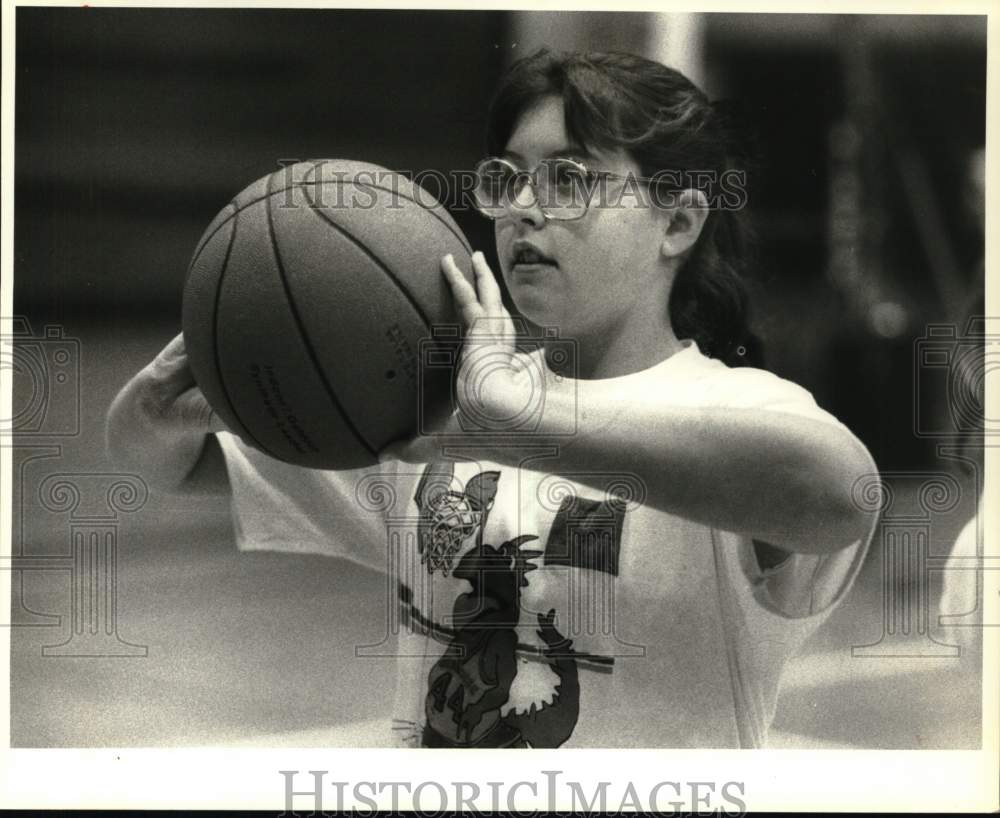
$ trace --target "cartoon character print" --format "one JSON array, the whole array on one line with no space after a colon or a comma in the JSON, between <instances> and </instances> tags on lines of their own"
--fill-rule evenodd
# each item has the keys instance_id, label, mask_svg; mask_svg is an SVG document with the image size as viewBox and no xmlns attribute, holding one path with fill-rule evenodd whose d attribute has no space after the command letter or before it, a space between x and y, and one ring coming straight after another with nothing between
<instances>
[{"instance_id":1,"label":"cartoon character print","mask_svg":"<svg viewBox=\"0 0 1000 818\"><path fill-rule=\"evenodd\" d=\"M554 626L555 610L539 615L537 635L545 646L535 660L543 663L556 679L552 701L534 702L522 710L510 700L519 671L518 627L521 613L521 590L528 586L527 575L538 567L530 561L544 552L521 547L539 538L525 534L495 547L482 541L487 518L496 494L500 472L481 472L467 482L463 493L452 490L453 465L435 463L425 472L415 498L421 510L420 539L421 556L431 573L438 571L469 583L472 590L457 596L453 608L454 631L447 648L428 673L422 745L430 747L558 747L571 736L579 715L579 679L571 643ZM454 556L473 533L477 543L454 565Z\"/></svg>"},{"instance_id":2,"label":"cartoon character print","mask_svg":"<svg viewBox=\"0 0 1000 818\"><path fill-rule=\"evenodd\" d=\"M468 481L463 492L452 491L454 463L432 464L424 471L416 490L415 500L420 512L420 520L418 528L418 540L422 563L426 564L429 574L439 570L447 577L451 571L455 555L469 537L481 531L495 498L499 476L497 471L481 472Z\"/></svg>"},{"instance_id":3,"label":"cartoon character print","mask_svg":"<svg viewBox=\"0 0 1000 818\"><path fill-rule=\"evenodd\" d=\"M527 747L551 748L561 746L571 735L579 719L580 689L577 664L571 641L563 636L554 626L556 613L553 608L545 615L537 614L539 627L536 632L544 644L542 659L556 676L552 701L539 706L533 701L525 711L517 710L506 715L503 720L508 727L516 730Z\"/></svg>"}]
</instances>

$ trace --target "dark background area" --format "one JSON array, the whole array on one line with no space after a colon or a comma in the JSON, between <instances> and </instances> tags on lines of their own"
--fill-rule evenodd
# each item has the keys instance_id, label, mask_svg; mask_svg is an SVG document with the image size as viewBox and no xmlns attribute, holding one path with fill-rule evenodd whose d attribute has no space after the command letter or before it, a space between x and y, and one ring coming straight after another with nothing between
<instances>
[{"instance_id":1,"label":"dark background area","mask_svg":"<svg viewBox=\"0 0 1000 818\"><path fill-rule=\"evenodd\" d=\"M177 317L184 273L196 241L215 213L240 189L289 160L328 157L358 158L395 168L447 170L471 165L481 156L481 131L491 85L501 69L500 51L492 46L505 28L502 13L343 11L335 14L302 10L68 9L17 9L16 206L18 214L16 298L19 308L65 321L87 315L112 321ZM484 224L460 213L462 228L485 244Z\"/></svg>"},{"instance_id":2,"label":"dark background area","mask_svg":"<svg viewBox=\"0 0 1000 818\"><path fill-rule=\"evenodd\" d=\"M19 439L18 446L56 446L63 471L109 470L103 449L103 417L117 389L179 330L181 291L190 254L210 219L236 192L291 158L350 157L404 170L469 168L481 157L488 97L506 63L542 44L650 52L656 14L572 13L22 8L16 8L14 304L37 336L50 324L78 343L79 375L67 388L79 391L79 425L75 433L48 427ZM963 486L961 503L935 518L929 552L942 558L975 508L975 484L938 453L939 440L914 434L915 406L943 419L950 391L914 366L916 345L930 323L964 322L970 298L982 290L982 195L969 180L985 138L985 17L697 15L702 84L711 96L735 101L757 154L749 179L749 205L761 243L752 305L768 368L803 385L860 436L883 471L953 471ZM205 500L153 496L140 513L121 522L118 598L122 637L151 646L147 660L42 658L39 646L58 642L67 617L38 614L66 608L65 582L52 571L16 571L12 674L12 740L20 747L207 743L296 731L305 744L365 743L364 736L323 733L328 726L380 717L389 671L349 662L351 646L374 638L359 611L381 587L378 577L331 559L235 553L227 507ZM880 639L882 551L874 545L856 590L810 648L834 670L821 682L807 666L791 674L775 729L811 740L871 747L978 746L978 681L938 658L883 670L830 656ZM65 521L40 507L35 484L56 461L38 460L18 473L15 544L35 553L66 551ZM453 212L472 244L492 256L492 225L472 211ZM27 391L15 372L15 413Z\"/></svg>"}]
</instances>

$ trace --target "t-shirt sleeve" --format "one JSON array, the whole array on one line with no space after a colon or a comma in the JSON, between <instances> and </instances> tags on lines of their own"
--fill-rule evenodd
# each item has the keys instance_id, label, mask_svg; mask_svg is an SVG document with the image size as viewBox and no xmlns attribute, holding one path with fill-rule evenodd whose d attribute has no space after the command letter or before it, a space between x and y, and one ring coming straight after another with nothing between
<instances>
[{"instance_id":1,"label":"t-shirt sleeve","mask_svg":"<svg viewBox=\"0 0 1000 818\"><path fill-rule=\"evenodd\" d=\"M813 617L829 611L847 594L866 554L875 525L875 520L864 538L830 553L816 554L797 552L780 553L781 549L741 537L739 560L757 603L780 617L797 618ZM844 446L863 449L871 462L871 481L877 481L877 469L863 445L850 430L833 415L820 407L807 389L766 371L750 368L737 368L719 371L708 385L712 405L772 411L815 420L835 427L843 437Z\"/></svg>"},{"instance_id":2,"label":"t-shirt sleeve","mask_svg":"<svg viewBox=\"0 0 1000 818\"><path fill-rule=\"evenodd\" d=\"M398 461L388 460L368 468L337 471L311 469L283 463L247 445L234 435L221 432L218 437L224 454L232 492L232 509L238 549L246 551L277 551L316 554L344 558L380 571L386 571L387 521L406 482Z\"/></svg>"},{"instance_id":3,"label":"t-shirt sleeve","mask_svg":"<svg viewBox=\"0 0 1000 818\"><path fill-rule=\"evenodd\" d=\"M982 610L980 602L983 598L984 584L983 558L980 554L978 538L978 518L974 515L965 525L954 543L943 573L943 584L938 613L945 618L944 632L948 641L972 648L976 646L982 624Z\"/></svg>"},{"instance_id":4,"label":"t-shirt sleeve","mask_svg":"<svg viewBox=\"0 0 1000 818\"><path fill-rule=\"evenodd\" d=\"M706 384L708 405L736 408L754 408L786 413L834 424L846 431L846 427L833 415L820 407L808 390L801 386L767 371L749 367L733 368L719 367Z\"/></svg>"}]
</instances>

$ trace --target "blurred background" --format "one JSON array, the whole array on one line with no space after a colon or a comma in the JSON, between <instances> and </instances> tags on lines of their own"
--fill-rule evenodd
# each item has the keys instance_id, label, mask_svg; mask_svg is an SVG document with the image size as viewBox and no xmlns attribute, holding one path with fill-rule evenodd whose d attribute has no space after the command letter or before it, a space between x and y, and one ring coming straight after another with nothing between
<instances>
[{"instance_id":1,"label":"blurred background","mask_svg":"<svg viewBox=\"0 0 1000 818\"><path fill-rule=\"evenodd\" d=\"M768 369L803 385L866 443L894 493L854 591L789 672L775 725L776 746L979 747L980 688L972 636L960 652L938 619L937 601L945 559L958 532L975 512L983 457L965 446L970 419L955 410L955 360L981 354L983 294L986 17L296 10L16 8L15 311L22 348L39 359L34 370L13 358L15 435L12 708L13 746L156 746L213 743L369 744L392 683L391 660L354 661L353 646L380 638L356 611L385 594L380 577L326 558L236 553L228 509L216 502L151 495L129 509L103 513L118 542L114 603L103 622L126 648L120 657L52 649L72 640L78 617L65 556L86 514L47 504L40 489L52 474L104 473L103 415L117 389L179 330L180 300L187 261L205 226L234 193L287 160L323 157L356 158L404 170L469 168L483 155L485 115L492 88L506 64L541 47L635 51L680 69L714 97L733 100L758 159L748 175L749 205L761 243L752 306ZM474 246L492 254L492 226L472 211L453 211ZM38 412L38 382L45 381L51 410ZM950 611L957 626L974 622L974 611Z\"/></svg>"}]
</instances>

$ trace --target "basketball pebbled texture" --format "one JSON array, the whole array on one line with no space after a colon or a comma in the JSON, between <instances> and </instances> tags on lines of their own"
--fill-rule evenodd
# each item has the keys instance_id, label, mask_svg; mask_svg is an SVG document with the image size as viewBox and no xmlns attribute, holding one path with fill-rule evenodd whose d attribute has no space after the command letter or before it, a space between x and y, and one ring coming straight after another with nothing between
<instances>
[{"instance_id":1,"label":"basketball pebbled texture","mask_svg":"<svg viewBox=\"0 0 1000 818\"><path fill-rule=\"evenodd\" d=\"M449 288L440 270L440 258L450 252L469 280L473 281L470 245L442 204L401 175L375 165L347 160L321 160L288 166L249 185L215 217L196 247L185 282L182 318L186 349L195 380L222 421L248 444L278 459L313 468L356 468L374 464L382 447L417 432L419 410L427 416L446 410L451 397L448 367L420 368L430 346L432 326L458 325Z\"/></svg>"}]
</instances>

